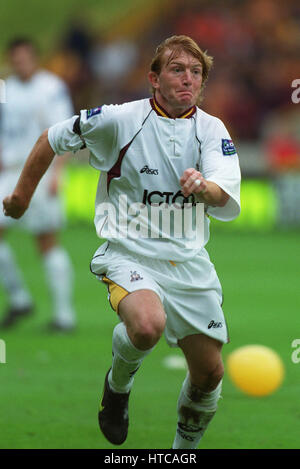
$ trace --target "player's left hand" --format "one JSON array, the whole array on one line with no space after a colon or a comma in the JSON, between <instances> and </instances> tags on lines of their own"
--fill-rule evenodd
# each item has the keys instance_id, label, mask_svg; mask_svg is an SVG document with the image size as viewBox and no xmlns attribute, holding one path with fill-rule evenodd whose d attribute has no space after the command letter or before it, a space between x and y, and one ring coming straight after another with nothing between
<instances>
[{"instance_id":1,"label":"player's left hand","mask_svg":"<svg viewBox=\"0 0 300 469\"><path fill-rule=\"evenodd\" d=\"M21 202L21 200L14 194L7 196L3 201L3 211L5 215L5 216L9 216L15 219L17 219L21 217L25 212L27 208L27 205Z\"/></svg>"},{"instance_id":2,"label":"player's left hand","mask_svg":"<svg viewBox=\"0 0 300 469\"><path fill-rule=\"evenodd\" d=\"M208 189L207 185L208 185L202 174L194 168L187 168L184 172L180 179L181 190L184 196L187 197L192 193L197 194L204 194Z\"/></svg>"}]
</instances>

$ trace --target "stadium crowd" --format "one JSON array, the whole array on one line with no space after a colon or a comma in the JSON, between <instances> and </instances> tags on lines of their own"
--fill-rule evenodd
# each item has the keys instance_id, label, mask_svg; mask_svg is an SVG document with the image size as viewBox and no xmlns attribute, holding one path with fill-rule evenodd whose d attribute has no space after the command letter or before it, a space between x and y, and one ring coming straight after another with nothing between
<instances>
[{"instance_id":1,"label":"stadium crowd","mask_svg":"<svg viewBox=\"0 0 300 469\"><path fill-rule=\"evenodd\" d=\"M144 70L148 65L153 52L153 43L173 34L188 34L197 40L202 48L215 58L215 65L211 75L203 106L207 112L217 115L226 122L235 138L249 140L260 138L266 130L268 120L272 119L274 112L285 115L296 110L291 101L292 88L291 84L294 79L300 77L300 6L296 0L242 0L215 1L203 0L174 0L171 7L149 24L144 25L145 30L143 36L135 37L134 30L129 37L120 37L117 32L108 42L102 34L100 38L91 38L82 26L73 25L64 39L64 63L56 57L51 64L69 83L73 92L76 107L86 106L88 100L91 106L103 102L124 102L138 96L143 97L149 93L148 85L145 81Z\"/></svg>"}]
</instances>

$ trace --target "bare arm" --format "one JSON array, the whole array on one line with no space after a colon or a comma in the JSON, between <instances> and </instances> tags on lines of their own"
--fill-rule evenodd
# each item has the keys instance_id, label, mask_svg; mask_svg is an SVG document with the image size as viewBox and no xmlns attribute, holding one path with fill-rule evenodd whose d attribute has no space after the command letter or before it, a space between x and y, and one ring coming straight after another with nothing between
<instances>
[{"instance_id":1,"label":"bare arm","mask_svg":"<svg viewBox=\"0 0 300 469\"><path fill-rule=\"evenodd\" d=\"M63 174L65 165L66 163L70 158L70 153L66 153L65 155L61 156L58 158L54 158L53 167L53 174L50 183L49 187L49 191L50 195L54 196L58 194L61 184Z\"/></svg>"},{"instance_id":2,"label":"bare arm","mask_svg":"<svg viewBox=\"0 0 300 469\"><path fill-rule=\"evenodd\" d=\"M194 168L190 168L185 170L180 180L183 195L186 197L192 193L196 194L198 200L209 205L223 207L227 202L229 198L229 195L215 183L207 180L203 178L202 174ZM195 183L196 180L200 181L200 186Z\"/></svg>"},{"instance_id":3,"label":"bare arm","mask_svg":"<svg viewBox=\"0 0 300 469\"><path fill-rule=\"evenodd\" d=\"M48 130L45 130L39 138L33 148L25 164L17 184L12 194L6 197L3 201L3 208L5 215L10 216L13 218L20 218L24 213L28 207L31 199L38 184L44 174L50 165L55 155L55 154L50 145L48 139Z\"/></svg>"}]
</instances>

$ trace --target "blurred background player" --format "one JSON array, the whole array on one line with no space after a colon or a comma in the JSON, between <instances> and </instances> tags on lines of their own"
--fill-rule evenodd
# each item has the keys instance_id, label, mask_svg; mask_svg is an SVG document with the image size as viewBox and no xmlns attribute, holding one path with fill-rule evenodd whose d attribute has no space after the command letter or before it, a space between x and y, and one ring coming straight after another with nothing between
<instances>
[{"instance_id":1,"label":"blurred background player","mask_svg":"<svg viewBox=\"0 0 300 469\"><path fill-rule=\"evenodd\" d=\"M0 134L1 138L0 155L0 194L4 196L13 188L16 183L29 151L44 128L73 114L73 106L66 86L62 80L55 75L39 68L37 51L32 41L26 38L17 38L8 45L8 57L13 73L6 81L6 103L2 105L0 120ZM49 325L50 330L72 330L75 325L75 317L72 302L72 268L68 254L59 244L57 233L60 229L63 221L63 214L60 200L58 196L60 175L63 161L59 158L44 178L32 201L32 205L24 218L20 223L34 235L39 252L42 257L48 284L52 295L54 316ZM4 216L1 210L0 217L0 282L8 296L8 307L1 320L0 327L5 328L13 326L18 320L31 314L34 308L34 302L24 282L9 244L5 241L4 236L7 229L15 225L16 221Z\"/></svg>"}]
</instances>

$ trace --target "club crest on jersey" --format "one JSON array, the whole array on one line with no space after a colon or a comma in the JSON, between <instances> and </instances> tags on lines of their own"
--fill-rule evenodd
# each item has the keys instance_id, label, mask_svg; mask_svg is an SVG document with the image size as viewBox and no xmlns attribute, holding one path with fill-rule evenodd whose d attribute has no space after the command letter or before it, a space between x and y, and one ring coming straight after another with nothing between
<instances>
[{"instance_id":1,"label":"club crest on jersey","mask_svg":"<svg viewBox=\"0 0 300 469\"><path fill-rule=\"evenodd\" d=\"M130 279L131 282L141 280L144 278L138 273L136 272L138 271L130 271L131 274Z\"/></svg>"},{"instance_id":2,"label":"club crest on jersey","mask_svg":"<svg viewBox=\"0 0 300 469\"><path fill-rule=\"evenodd\" d=\"M100 107L102 106L98 107L87 110L87 119L88 119L93 116L101 113L102 107Z\"/></svg>"},{"instance_id":3,"label":"club crest on jersey","mask_svg":"<svg viewBox=\"0 0 300 469\"><path fill-rule=\"evenodd\" d=\"M236 150L232 140L228 139L222 139L222 151L224 156L228 156L236 154Z\"/></svg>"}]
</instances>

